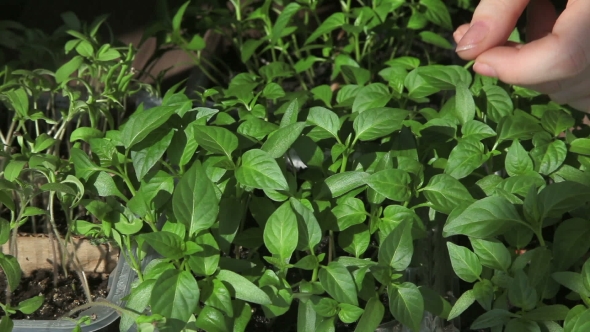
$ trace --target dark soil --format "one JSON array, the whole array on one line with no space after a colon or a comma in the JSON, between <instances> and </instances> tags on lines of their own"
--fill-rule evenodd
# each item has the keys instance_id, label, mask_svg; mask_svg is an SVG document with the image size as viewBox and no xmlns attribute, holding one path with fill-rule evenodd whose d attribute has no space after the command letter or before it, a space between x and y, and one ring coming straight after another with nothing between
<instances>
[{"instance_id":1,"label":"dark soil","mask_svg":"<svg viewBox=\"0 0 590 332\"><path fill-rule=\"evenodd\" d=\"M22 301L38 295L42 295L46 298L43 304L37 311L30 315L26 315L19 312L11 316L12 319L43 320L52 320L57 319L69 311L87 302L79 279L75 273L69 273L67 277L60 273L57 288L53 284L53 272L49 270L37 270L27 277L23 277L19 286L12 294L11 304L16 304ZM108 291L107 287L108 279L108 274L99 274L87 275L88 281L93 300L97 298L106 298ZM0 289L6 289L6 279L3 275L0 279ZM0 302L5 303L6 295L4 291L0 291Z\"/></svg>"}]
</instances>

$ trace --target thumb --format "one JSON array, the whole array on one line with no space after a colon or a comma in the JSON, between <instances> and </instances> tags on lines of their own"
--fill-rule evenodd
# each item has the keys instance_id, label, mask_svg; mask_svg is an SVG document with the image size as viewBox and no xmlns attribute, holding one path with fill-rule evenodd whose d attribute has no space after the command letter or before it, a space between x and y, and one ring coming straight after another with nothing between
<instances>
[{"instance_id":1,"label":"thumb","mask_svg":"<svg viewBox=\"0 0 590 332\"><path fill-rule=\"evenodd\" d=\"M472 60L485 51L491 48L505 44L514 28L519 18L528 4L529 0L482 0L476 8L469 28L458 43L456 50L459 56L465 60Z\"/></svg>"}]
</instances>

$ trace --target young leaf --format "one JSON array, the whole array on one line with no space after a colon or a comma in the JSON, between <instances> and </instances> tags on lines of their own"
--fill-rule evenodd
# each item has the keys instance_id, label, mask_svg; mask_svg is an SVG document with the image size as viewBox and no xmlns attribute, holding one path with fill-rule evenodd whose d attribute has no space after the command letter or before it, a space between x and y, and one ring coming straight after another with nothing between
<instances>
[{"instance_id":1,"label":"young leaf","mask_svg":"<svg viewBox=\"0 0 590 332\"><path fill-rule=\"evenodd\" d=\"M410 175L405 171L397 169L387 169L375 173L371 175L365 180L368 186L380 194L392 200L402 202L409 200L411 196L412 192L410 187L411 179Z\"/></svg>"},{"instance_id":2,"label":"young leaf","mask_svg":"<svg viewBox=\"0 0 590 332\"><path fill-rule=\"evenodd\" d=\"M45 299L44 296L38 295L40 296L36 296L32 297L20 302L17 307L19 311L20 311L25 314L31 314L39 309L43 303Z\"/></svg>"},{"instance_id":3,"label":"young leaf","mask_svg":"<svg viewBox=\"0 0 590 332\"><path fill-rule=\"evenodd\" d=\"M518 140L514 140L511 146L508 150L505 161L505 165L507 173L511 176L524 175L533 171L533 162L526 150L523 147Z\"/></svg>"},{"instance_id":4,"label":"young leaf","mask_svg":"<svg viewBox=\"0 0 590 332\"><path fill-rule=\"evenodd\" d=\"M229 320L225 313L210 305L205 305L200 311L194 323L195 327L199 328L199 330L215 332L221 332L230 331L230 325Z\"/></svg>"},{"instance_id":5,"label":"young leaf","mask_svg":"<svg viewBox=\"0 0 590 332\"><path fill-rule=\"evenodd\" d=\"M368 85L361 88L355 98L352 107L352 113L362 113L370 109L376 108L380 108L386 105L391 99L392 95L387 86L381 83L372 83Z\"/></svg>"},{"instance_id":6,"label":"young leaf","mask_svg":"<svg viewBox=\"0 0 590 332\"><path fill-rule=\"evenodd\" d=\"M230 291L235 292L235 297L241 300L262 305L270 305L272 302L266 293L246 278L234 272L223 269L217 274L216 278L222 281L226 282L226 286L231 285Z\"/></svg>"},{"instance_id":7,"label":"young leaf","mask_svg":"<svg viewBox=\"0 0 590 332\"><path fill-rule=\"evenodd\" d=\"M535 288L531 286L529 279L525 273L521 270L516 270L513 280L508 289L508 296L510 303L517 307L524 309L525 311L529 311L533 309L536 305L538 300L537 295Z\"/></svg>"},{"instance_id":8,"label":"young leaf","mask_svg":"<svg viewBox=\"0 0 590 332\"><path fill-rule=\"evenodd\" d=\"M180 259L184 256L184 252L182 248L183 238L176 234L166 231L158 231L160 232L146 233L138 236L145 241L161 255L167 258L174 260Z\"/></svg>"},{"instance_id":9,"label":"young leaf","mask_svg":"<svg viewBox=\"0 0 590 332\"><path fill-rule=\"evenodd\" d=\"M537 323L532 321L529 321L525 319L521 318L516 318L518 319L513 319L509 321L506 325L505 332L541 332L541 329Z\"/></svg>"},{"instance_id":10,"label":"young leaf","mask_svg":"<svg viewBox=\"0 0 590 332\"><path fill-rule=\"evenodd\" d=\"M242 185L267 190L280 190L287 191L289 190L289 186L281 170L275 160L266 152L262 150L255 149L245 152L242 156L242 164L237 170L235 175L238 182Z\"/></svg>"},{"instance_id":11,"label":"young leaf","mask_svg":"<svg viewBox=\"0 0 590 332\"><path fill-rule=\"evenodd\" d=\"M454 147L449 156L444 172L449 175L457 179L461 179L469 175L483 164L488 158L484 151L484 145L479 140L467 139L462 140Z\"/></svg>"},{"instance_id":12,"label":"young leaf","mask_svg":"<svg viewBox=\"0 0 590 332\"><path fill-rule=\"evenodd\" d=\"M322 286L330 296L331 296L340 303L346 303L358 306L357 290L352 276L345 266L338 262L333 261L326 266L321 268L319 272L319 279Z\"/></svg>"},{"instance_id":13,"label":"young leaf","mask_svg":"<svg viewBox=\"0 0 590 332\"><path fill-rule=\"evenodd\" d=\"M270 43L274 46L282 36L283 32L287 26L293 15L297 13L301 7L298 3L290 3L284 7L282 11L279 15L272 29L270 36Z\"/></svg>"},{"instance_id":14,"label":"young leaf","mask_svg":"<svg viewBox=\"0 0 590 332\"><path fill-rule=\"evenodd\" d=\"M331 197L335 198L343 195L361 186L365 185L367 179L370 175L368 173L356 171L348 171L350 172L338 173L332 175L325 180L326 189L331 195Z\"/></svg>"},{"instance_id":15,"label":"young leaf","mask_svg":"<svg viewBox=\"0 0 590 332\"><path fill-rule=\"evenodd\" d=\"M381 107L367 110L357 116L353 123L353 127L355 131L357 140L364 141L370 141L389 135L395 131L400 130L403 122L409 113L408 111L400 109Z\"/></svg>"},{"instance_id":16,"label":"young leaf","mask_svg":"<svg viewBox=\"0 0 590 332\"><path fill-rule=\"evenodd\" d=\"M443 1L439 0L421 0L420 4L424 5L427 9L424 15L431 22L444 28L448 30L453 30L450 15L447 7Z\"/></svg>"},{"instance_id":17,"label":"young leaf","mask_svg":"<svg viewBox=\"0 0 590 332\"><path fill-rule=\"evenodd\" d=\"M466 188L460 181L449 175L445 174L438 174L433 176L425 188L421 188L427 200L432 204L432 208L438 211L449 215L455 207L464 204L471 204L474 200L469 192Z\"/></svg>"},{"instance_id":18,"label":"young leaf","mask_svg":"<svg viewBox=\"0 0 590 332\"><path fill-rule=\"evenodd\" d=\"M468 121L472 121L475 116L475 103L472 95L467 85L461 82L455 86L456 87L455 104L454 115L459 121L460 125L465 125Z\"/></svg>"},{"instance_id":19,"label":"young leaf","mask_svg":"<svg viewBox=\"0 0 590 332\"><path fill-rule=\"evenodd\" d=\"M158 314L170 319L177 319L183 322L187 322L189 318L197 308L199 302L200 292L197 282L190 272L173 269L164 272L159 276L154 285L150 300L151 309L154 314Z\"/></svg>"},{"instance_id":20,"label":"young leaf","mask_svg":"<svg viewBox=\"0 0 590 332\"><path fill-rule=\"evenodd\" d=\"M261 149L267 152L269 156L276 159L282 157L288 150L291 146L300 136L302 132L306 125L304 122L297 122L286 126L279 129L270 135L266 142L262 145Z\"/></svg>"},{"instance_id":21,"label":"young leaf","mask_svg":"<svg viewBox=\"0 0 590 332\"><path fill-rule=\"evenodd\" d=\"M351 324L357 321L360 317L363 314L364 310L356 306L345 303L341 303L338 305L340 309L338 313L338 316L343 323L347 324Z\"/></svg>"},{"instance_id":22,"label":"young leaf","mask_svg":"<svg viewBox=\"0 0 590 332\"><path fill-rule=\"evenodd\" d=\"M500 309L493 309L478 317L472 324L470 327L473 330L489 328L505 324L509 321L511 317L518 317L518 316L506 310Z\"/></svg>"},{"instance_id":23,"label":"young leaf","mask_svg":"<svg viewBox=\"0 0 590 332\"><path fill-rule=\"evenodd\" d=\"M510 253L506 246L499 241L492 239L482 239L470 238L470 241L475 253L479 258L481 264L487 267L507 272L511 264L512 260Z\"/></svg>"},{"instance_id":24,"label":"young leaf","mask_svg":"<svg viewBox=\"0 0 590 332\"><path fill-rule=\"evenodd\" d=\"M458 277L465 281L470 283L474 282L479 279L482 271L482 266L476 254L475 254L465 247L456 245L450 242L447 242L447 248L448 248L452 266L454 270Z\"/></svg>"},{"instance_id":25,"label":"young leaf","mask_svg":"<svg viewBox=\"0 0 590 332\"><path fill-rule=\"evenodd\" d=\"M472 290L466 290L457 300L453 306L451 310L447 319L449 321L459 316L475 302L475 296Z\"/></svg>"},{"instance_id":26,"label":"young leaf","mask_svg":"<svg viewBox=\"0 0 590 332\"><path fill-rule=\"evenodd\" d=\"M554 280L560 284L573 291L577 293L581 296L588 297L590 296L590 291L585 288L581 273L577 273L568 271L562 272L556 272L551 275Z\"/></svg>"},{"instance_id":27,"label":"young leaf","mask_svg":"<svg viewBox=\"0 0 590 332\"><path fill-rule=\"evenodd\" d=\"M576 182L567 181L557 183L553 183L545 187L538 195L539 207L540 205L543 217L561 217L561 215L577 208L590 201L590 187L581 184Z\"/></svg>"},{"instance_id":28,"label":"young leaf","mask_svg":"<svg viewBox=\"0 0 590 332\"><path fill-rule=\"evenodd\" d=\"M363 202L359 199L352 197L348 197L341 201L338 205L332 209L332 213L336 216L337 220L338 230L343 231L349 227L359 224L364 222L367 216Z\"/></svg>"},{"instance_id":29,"label":"young leaf","mask_svg":"<svg viewBox=\"0 0 590 332\"><path fill-rule=\"evenodd\" d=\"M8 282L9 288L13 293L19 285L21 280L22 272L19 264L17 259L10 255L5 255L2 253L0 253L0 267L4 273Z\"/></svg>"},{"instance_id":30,"label":"young leaf","mask_svg":"<svg viewBox=\"0 0 590 332\"><path fill-rule=\"evenodd\" d=\"M70 75L80 68L84 61L84 57L77 55L61 66L55 73L55 79L58 84L63 82L68 79Z\"/></svg>"},{"instance_id":31,"label":"young leaf","mask_svg":"<svg viewBox=\"0 0 590 332\"><path fill-rule=\"evenodd\" d=\"M309 111L307 121L323 129L329 133L335 138L338 139L338 132L340 128L340 122L338 116L332 111L322 107L312 107Z\"/></svg>"},{"instance_id":32,"label":"young leaf","mask_svg":"<svg viewBox=\"0 0 590 332\"><path fill-rule=\"evenodd\" d=\"M208 229L216 221L219 211L219 199L215 192L215 187L207 175L205 168L200 162L196 162L182 177L179 181L172 198L172 207L177 220L186 226L190 237L201 230Z\"/></svg>"},{"instance_id":33,"label":"young leaf","mask_svg":"<svg viewBox=\"0 0 590 332\"><path fill-rule=\"evenodd\" d=\"M338 238L338 243L343 250L355 256L355 257L359 257L366 251L369 246L371 238L371 235L368 228L365 224L359 224L350 227L343 231L339 233Z\"/></svg>"},{"instance_id":34,"label":"young leaf","mask_svg":"<svg viewBox=\"0 0 590 332\"><path fill-rule=\"evenodd\" d=\"M315 40L322 35L327 34L338 28L341 28L346 22L346 18L343 12L336 12L330 16L306 39L305 44L307 44Z\"/></svg>"},{"instance_id":35,"label":"young leaf","mask_svg":"<svg viewBox=\"0 0 590 332\"><path fill-rule=\"evenodd\" d=\"M151 132L165 123L176 110L178 108L171 106L158 106L153 108L145 110L142 112L137 112L130 116L130 117L121 133L121 139L126 149L130 149L134 145L146 138Z\"/></svg>"},{"instance_id":36,"label":"young leaf","mask_svg":"<svg viewBox=\"0 0 590 332\"><path fill-rule=\"evenodd\" d=\"M264 228L264 242L267 248L271 253L280 257L281 261L285 262L285 263L289 261L298 244L298 227L297 216L291 206L290 202L285 202L270 216Z\"/></svg>"},{"instance_id":37,"label":"young leaf","mask_svg":"<svg viewBox=\"0 0 590 332\"><path fill-rule=\"evenodd\" d=\"M199 125L195 125L193 128L194 138L198 144L208 151L212 153L226 155L230 161L232 152L236 150L238 146L238 140L237 136L227 129L222 127Z\"/></svg>"},{"instance_id":38,"label":"young leaf","mask_svg":"<svg viewBox=\"0 0 590 332\"><path fill-rule=\"evenodd\" d=\"M523 315L523 318L530 320L537 321L561 321L565 320L569 310L567 306L559 304L553 305L547 305L533 309L533 310L528 312Z\"/></svg>"},{"instance_id":39,"label":"young leaf","mask_svg":"<svg viewBox=\"0 0 590 332\"><path fill-rule=\"evenodd\" d=\"M412 223L410 222L404 221L394 228L381 243L379 248L378 257L379 263L390 267L396 271L403 271L408 267L411 261L414 250L412 234L411 235Z\"/></svg>"},{"instance_id":40,"label":"young leaf","mask_svg":"<svg viewBox=\"0 0 590 332\"><path fill-rule=\"evenodd\" d=\"M294 198L290 198L291 206L297 217L298 233L298 237L299 237L297 249L302 250L314 250L315 246L320 243L322 236L322 231L318 222L313 212L300 201Z\"/></svg>"},{"instance_id":41,"label":"young leaf","mask_svg":"<svg viewBox=\"0 0 590 332\"><path fill-rule=\"evenodd\" d=\"M162 127L157 129L147 138L132 148L131 153L131 157L138 181L141 181L146 175L162 157L169 146L174 135L174 129Z\"/></svg>"},{"instance_id":42,"label":"young leaf","mask_svg":"<svg viewBox=\"0 0 590 332\"><path fill-rule=\"evenodd\" d=\"M477 140L481 140L490 137L496 136L496 133L491 127L484 123L476 120L470 120L463 124L461 128L462 138L469 138Z\"/></svg>"},{"instance_id":43,"label":"young leaf","mask_svg":"<svg viewBox=\"0 0 590 332\"><path fill-rule=\"evenodd\" d=\"M495 85L484 85L482 89L486 95L487 103L486 113L493 122L499 123L502 118L512 115L514 108L512 100L507 92L502 87Z\"/></svg>"},{"instance_id":44,"label":"young leaf","mask_svg":"<svg viewBox=\"0 0 590 332\"><path fill-rule=\"evenodd\" d=\"M384 316L385 310L384 306L381 301L378 297L372 297L367 303L365 307L364 312L361 317L354 331L355 332L372 332L376 331L382 320Z\"/></svg>"},{"instance_id":45,"label":"young leaf","mask_svg":"<svg viewBox=\"0 0 590 332\"><path fill-rule=\"evenodd\" d=\"M443 229L443 235L446 237L454 235L461 234L476 238L487 238L502 234L512 227L522 222L519 214L514 206L506 198L495 196L484 198L470 205L454 218L448 220Z\"/></svg>"},{"instance_id":46,"label":"young leaf","mask_svg":"<svg viewBox=\"0 0 590 332\"><path fill-rule=\"evenodd\" d=\"M410 328L414 331L419 331L423 317L424 307L424 300L417 286L409 282L405 282L399 285L392 285L388 286L389 304L390 310L395 319L404 325Z\"/></svg>"}]
</instances>

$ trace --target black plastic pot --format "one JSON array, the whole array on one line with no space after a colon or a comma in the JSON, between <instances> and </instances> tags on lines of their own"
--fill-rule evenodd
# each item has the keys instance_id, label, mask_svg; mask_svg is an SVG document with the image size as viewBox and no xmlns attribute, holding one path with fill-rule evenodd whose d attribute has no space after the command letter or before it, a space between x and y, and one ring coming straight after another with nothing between
<instances>
[{"instance_id":1,"label":"black plastic pot","mask_svg":"<svg viewBox=\"0 0 590 332\"><path fill-rule=\"evenodd\" d=\"M123 299L131 290L131 284L135 278L136 274L126 262L123 255L120 255L116 268L111 273L109 277L108 284L109 293L106 299L110 302L119 306L122 305ZM67 320L15 320L13 332L70 332L77 326L74 322ZM82 327L82 331L87 332L101 331L105 332L110 331L114 331L114 327L113 323L119 318L119 314L114 309L96 306L84 311L80 313L80 316L86 316L97 317L91 324Z\"/></svg>"}]
</instances>

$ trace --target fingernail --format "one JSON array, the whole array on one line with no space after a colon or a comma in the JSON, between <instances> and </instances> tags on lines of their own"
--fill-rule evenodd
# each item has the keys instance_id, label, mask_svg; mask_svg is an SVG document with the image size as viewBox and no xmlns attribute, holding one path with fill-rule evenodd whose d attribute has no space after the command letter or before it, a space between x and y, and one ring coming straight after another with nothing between
<instances>
[{"instance_id":1,"label":"fingernail","mask_svg":"<svg viewBox=\"0 0 590 332\"><path fill-rule=\"evenodd\" d=\"M487 64L475 62L473 66L473 70L479 74L482 75L490 77L498 77L497 71Z\"/></svg>"},{"instance_id":2,"label":"fingernail","mask_svg":"<svg viewBox=\"0 0 590 332\"><path fill-rule=\"evenodd\" d=\"M488 34L489 30L486 24L482 22L475 22L469 29L462 38L457 45L456 52L464 51L475 48Z\"/></svg>"}]
</instances>

